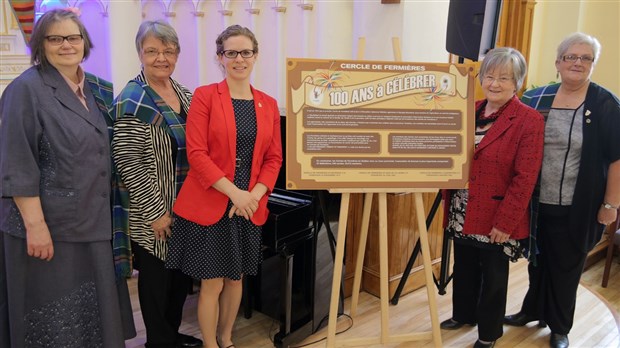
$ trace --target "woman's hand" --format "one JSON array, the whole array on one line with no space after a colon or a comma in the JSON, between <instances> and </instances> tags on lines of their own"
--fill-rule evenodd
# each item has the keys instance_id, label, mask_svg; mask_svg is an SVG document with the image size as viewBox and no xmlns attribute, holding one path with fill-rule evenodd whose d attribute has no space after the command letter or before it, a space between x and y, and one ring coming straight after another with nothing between
<instances>
[{"instance_id":1,"label":"woman's hand","mask_svg":"<svg viewBox=\"0 0 620 348\"><path fill-rule=\"evenodd\" d=\"M18 196L13 199L22 217L26 230L27 253L30 256L44 260L49 261L53 258L54 252L53 243L50 232L43 213L40 197L22 197Z\"/></svg>"},{"instance_id":2,"label":"woman's hand","mask_svg":"<svg viewBox=\"0 0 620 348\"><path fill-rule=\"evenodd\" d=\"M250 192L257 201L260 201L264 195L268 192L268 188L262 183L258 182L255 186Z\"/></svg>"},{"instance_id":3,"label":"woman's hand","mask_svg":"<svg viewBox=\"0 0 620 348\"><path fill-rule=\"evenodd\" d=\"M38 223L27 226L26 232L27 250L28 255L42 260L49 261L54 257L54 249L51 237L47 224L43 221Z\"/></svg>"},{"instance_id":4,"label":"woman's hand","mask_svg":"<svg viewBox=\"0 0 620 348\"><path fill-rule=\"evenodd\" d=\"M511 234L505 233L494 227L493 227L489 235L490 242L493 243L503 243L508 241Z\"/></svg>"},{"instance_id":5,"label":"woman's hand","mask_svg":"<svg viewBox=\"0 0 620 348\"><path fill-rule=\"evenodd\" d=\"M156 240L165 240L171 236L171 232L172 218L168 211L163 216L156 220L151 224L152 229L153 229Z\"/></svg>"},{"instance_id":6,"label":"woman's hand","mask_svg":"<svg viewBox=\"0 0 620 348\"><path fill-rule=\"evenodd\" d=\"M258 208L258 201L254 195L250 192L238 189L230 198L233 204L233 206L229 212L228 216L231 218L235 215L244 217L247 221L250 219Z\"/></svg>"},{"instance_id":7,"label":"woman's hand","mask_svg":"<svg viewBox=\"0 0 620 348\"><path fill-rule=\"evenodd\" d=\"M608 209L601 205L598 212L597 218L599 223L607 226L615 221L617 217L618 211L617 209Z\"/></svg>"},{"instance_id":8,"label":"woman's hand","mask_svg":"<svg viewBox=\"0 0 620 348\"><path fill-rule=\"evenodd\" d=\"M212 185L215 189L229 197L233 205L228 214L228 217L231 218L236 215L241 216L248 220L251 218L258 208L263 189L257 189L256 187L265 186L259 183L252 192L240 189L232 182L225 177L222 177Z\"/></svg>"}]
</instances>

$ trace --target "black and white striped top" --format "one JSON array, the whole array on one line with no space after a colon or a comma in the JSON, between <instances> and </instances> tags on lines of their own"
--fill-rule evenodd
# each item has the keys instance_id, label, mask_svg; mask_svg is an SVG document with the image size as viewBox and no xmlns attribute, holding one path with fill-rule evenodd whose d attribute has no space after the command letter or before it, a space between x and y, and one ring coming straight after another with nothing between
<instances>
[{"instance_id":1,"label":"black and white striped top","mask_svg":"<svg viewBox=\"0 0 620 348\"><path fill-rule=\"evenodd\" d=\"M167 212L172 214L172 208L176 198L175 185L175 165L173 155L173 146L176 151L176 142L165 129L159 126L145 123L134 117L121 117L115 123L112 150L115 163L123 181L129 192L130 201L129 208L129 227L131 239L160 259L165 261L167 250L167 242L155 240L151 224ZM181 103L182 113L187 115L192 94L188 89L172 80L174 89ZM137 79L145 77L141 74Z\"/></svg>"}]
</instances>

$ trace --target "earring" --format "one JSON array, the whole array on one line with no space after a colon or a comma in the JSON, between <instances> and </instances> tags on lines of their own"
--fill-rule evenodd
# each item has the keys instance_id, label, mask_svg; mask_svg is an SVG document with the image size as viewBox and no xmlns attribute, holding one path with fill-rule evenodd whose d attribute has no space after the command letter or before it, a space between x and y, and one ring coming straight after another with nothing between
<instances>
[{"instance_id":1,"label":"earring","mask_svg":"<svg viewBox=\"0 0 620 348\"><path fill-rule=\"evenodd\" d=\"M556 71L556 80L559 79L559 71Z\"/></svg>"}]
</instances>

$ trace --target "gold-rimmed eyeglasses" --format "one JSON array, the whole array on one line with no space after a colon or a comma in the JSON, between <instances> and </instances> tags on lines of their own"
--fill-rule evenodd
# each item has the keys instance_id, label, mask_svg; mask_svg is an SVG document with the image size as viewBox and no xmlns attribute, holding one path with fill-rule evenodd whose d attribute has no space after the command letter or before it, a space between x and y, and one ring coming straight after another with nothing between
<instances>
[{"instance_id":1,"label":"gold-rimmed eyeglasses","mask_svg":"<svg viewBox=\"0 0 620 348\"><path fill-rule=\"evenodd\" d=\"M83 40L83 36L80 34L74 34L72 35L65 36L57 35L51 35L45 36L46 39L51 45L56 46L60 46L66 40L69 44L73 45L77 45L81 43Z\"/></svg>"},{"instance_id":2,"label":"gold-rimmed eyeglasses","mask_svg":"<svg viewBox=\"0 0 620 348\"><path fill-rule=\"evenodd\" d=\"M497 82L500 84L506 84L513 80L513 78L511 77L502 76L500 77L495 77L491 75L485 75L483 78L484 82L490 84L491 84L496 81Z\"/></svg>"},{"instance_id":3,"label":"gold-rimmed eyeglasses","mask_svg":"<svg viewBox=\"0 0 620 348\"><path fill-rule=\"evenodd\" d=\"M165 58L169 59L176 58L177 56L177 51L173 49L167 49L163 51L159 51L155 49L147 49L143 51L144 55L149 58L154 58L159 57L160 54L163 54Z\"/></svg>"},{"instance_id":4,"label":"gold-rimmed eyeglasses","mask_svg":"<svg viewBox=\"0 0 620 348\"><path fill-rule=\"evenodd\" d=\"M243 50L239 51L233 50L225 50L220 53L225 57L231 59L235 59L240 54L242 58L250 58L254 56L255 52L254 50Z\"/></svg>"}]
</instances>

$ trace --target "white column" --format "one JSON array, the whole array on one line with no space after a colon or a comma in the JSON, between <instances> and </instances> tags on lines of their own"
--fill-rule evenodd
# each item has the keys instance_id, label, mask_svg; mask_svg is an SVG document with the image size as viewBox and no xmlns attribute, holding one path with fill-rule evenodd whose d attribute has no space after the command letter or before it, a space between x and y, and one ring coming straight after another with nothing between
<instances>
[{"instance_id":1,"label":"white column","mask_svg":"<svg viewBox=\"0 0 620 348\"><path fill-rule=\"evenodd\" d=\"M273 97L277 99L279 106L285 106L286 94L286 61L285 57L286 53L287 31L287 12L276 12L276 24L277 42L275 55L276 71L275 70L277 83L276 88L276 93ZM296 9L288 8L287 11L294 10L298 10Z\"/></svg>"},{"instance_id":2,"label":"white column","mask_svg":"<svg viewBox=\"0 0 620 348\"><path fill-rule=\"evenodd\" d=\"M218 82L223 79L223 73L216 59L216 48L215 41L218 36L225 27L226 22L224 16L220 13L221 7L220 3L212 1L199 3L198 10L204 13L204 17L198 18L197 25L197 39L199 74L199 85L204 85Z\"/></svg>"},{"instance_id":3,"label":"white column","mask_svg":"<svg viewBox=\"0 0 620 348\"><path fill-rule=\"evenodd\" d=\"M266 92L264 84L261 83L264 78L265 73L264 69L269 65L265 65L262 58L269 56L263 46L266 35L263 35L260 24L267 13L265 8L260 9L255 1L251 6L249 1L244 2L243 10L239 12L242 13L246 16L247 23L247 27L253 32L259 43L260 58L255 65L251 78L251 84ZM251 8L254 9L259 9L259 13L253 13L246 11Z\"/></svg>"},{"instance_id":4,"label":"white column","mask_svg":"<svg viewBox=\"0 0 620 348\"><path fill-rule=\"evenodd\" d=\"M110 1L108 10L110 21L109 31L110 49L109 54L110 64L112 68L112 81L114 85L114 91L116 96L131 78L135 77L139 71L140 65L135 49L135 37L142 18L141 5L139 0L126 0L124 1Z\"/></svg>"},{"instance_id":5,"label":"white column","mask_svg":"<svg viewBox=\"0 0 620 348\"><path fill-rule=\"evenodd\" d=\"M313 7L310 9L304 9L300 6L302 21L301 29L299 32L304 38L302 41L301 57L308 58L315 57L316 52L314 48L316 47L316 37L314 34L314 28L316 28L316 5L310 4Z\"/></svg>"}]
</instances>

